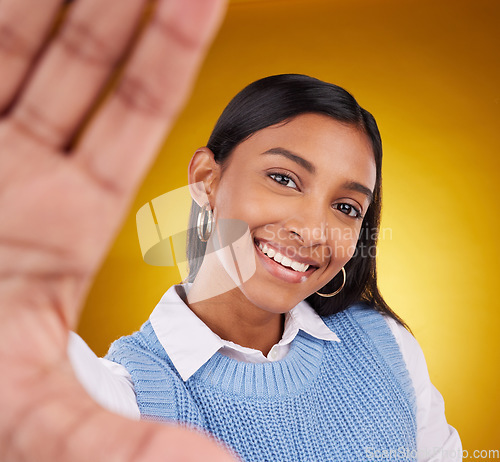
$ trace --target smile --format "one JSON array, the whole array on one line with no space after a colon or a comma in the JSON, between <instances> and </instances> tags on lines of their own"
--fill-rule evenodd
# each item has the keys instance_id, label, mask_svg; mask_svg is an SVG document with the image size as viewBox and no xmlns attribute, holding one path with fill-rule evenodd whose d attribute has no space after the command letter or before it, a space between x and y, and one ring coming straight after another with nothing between
<instances>
[{"instance_id":1,"label":"smile","mask_svg":"<svg viewBox=\"0 0 500 462\"><path fill-rule=\"evenodd\" d=\"M301 262L290 258L284 255L276 249L267 244L255 239L254 244L258 256L264 268L273 276L285 282L294 284L305 282L318 267L311 263Z\"/></svg>"},{"instance_id":2,"label":"smile","mask_svg":"<svg viewBox=\"0 0 500 462\"><path fill-rule=\"evenodd\" d=\"M285 256L271 248L268 247L267 244L263 244L259 242L258 245L259 249L270 258L279 263L283 266L291 268L295 271L300 272L306 272L310 265L293 260Z\"/></svg>"}]
</instances>

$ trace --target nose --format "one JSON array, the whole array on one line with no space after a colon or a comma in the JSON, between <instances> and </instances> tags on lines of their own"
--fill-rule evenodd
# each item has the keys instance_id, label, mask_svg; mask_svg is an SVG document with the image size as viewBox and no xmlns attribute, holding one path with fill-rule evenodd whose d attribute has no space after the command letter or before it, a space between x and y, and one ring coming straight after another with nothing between
<instances>
[{"instance_id":1,"label":"nose","mask_svg":"<svg viewBox=\"0 0 500 462\"><path fill-rule=\"evenodd\" d=\"M318 245L325 245L327 242L327 230L328 226L327 219L327 213L320 204L316 203L305 206L293 216L287 219L284 225L285 229L291 233L293 239L298 239L305 247L312 247Z\"/></svg>"}]
</instances>

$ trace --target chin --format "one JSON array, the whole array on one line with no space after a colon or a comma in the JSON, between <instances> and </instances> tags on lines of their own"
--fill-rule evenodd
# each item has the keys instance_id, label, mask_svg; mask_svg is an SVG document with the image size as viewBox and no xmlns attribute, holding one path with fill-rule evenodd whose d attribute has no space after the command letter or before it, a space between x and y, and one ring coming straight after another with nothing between
<instances>
[{"instance_id":1,"label":"chin","mask_svg":"<svg viewBox=\"0 0 500 462\"><path fill-rule=\"evenodd\" d=\"M249 280L240 287L242 293L252 304L265 311L273 313L285 313L289 311L293 308L305 298L300 290L295 291L267 283L258 281L256 277Z\"/></svg>"}]
</instances>

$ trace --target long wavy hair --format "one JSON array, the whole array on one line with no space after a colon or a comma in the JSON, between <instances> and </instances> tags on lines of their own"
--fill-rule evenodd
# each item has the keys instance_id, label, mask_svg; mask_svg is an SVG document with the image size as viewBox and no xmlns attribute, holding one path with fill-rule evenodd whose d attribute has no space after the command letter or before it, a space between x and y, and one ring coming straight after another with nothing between
<instances>
[{"instance_id":1,"label":"long wavy hair","mask_svg":"<svg viewBox=\"0 0 500 462\"><path fill-rule=\"evenodd\" d=\"M382 190L381 186L382 148L381 138L376 121L371 114L360 106L352 95L341 87L302 74L282 74L264 78L250 84L237 94L226 107L218 120L208 141L207 146L213 153L217 163L221 164L222 168L236 146L261 129L289 120L301 114L308 113L324 114L340 122L351 124L364 132L370 138L376 165L376 182L372 201L365 215L354 255L345 266L347 275L344 289L337 295L330 298L324 298L312 293L306 300L320 316L326 316L340 312L356 302L365 302L380 312L388 315L409 330L407 325L386 303L379 290L377 282L376 247L380 224ZM200 208L193 200L188 233L187 255L189 263L189 275L186 281L193 282L199 270L207 244L197 239L196 222ZM340 273L321 289L322 293L331 293L341 286L343 277Z\"/></svg>"}]
</instances>

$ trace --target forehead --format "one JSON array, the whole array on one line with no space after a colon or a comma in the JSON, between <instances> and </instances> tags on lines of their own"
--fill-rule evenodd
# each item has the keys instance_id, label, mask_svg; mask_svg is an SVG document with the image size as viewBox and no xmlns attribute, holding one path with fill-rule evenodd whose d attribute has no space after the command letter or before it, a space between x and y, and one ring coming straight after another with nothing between
<instances>
[{"instance_id":1,"label":"forehead","mask_svg":"<svg viewBox=\"0 0 500 462\"><path fill-rule=\"evenodd\" d=\"M235 162L240 166L272 161L268 158L275 158L279 156L262 154L267 151L278 148L283 148L303 158L313 164L317 175L335 175L364 182L367 186L373 188L375 183L376 169L372 145L368 136L356 126L340 122L328 116L320 114L302 114L290 120L262 129L237 146L232 155L231 163Z\"/></svg>"}]
</instances>

